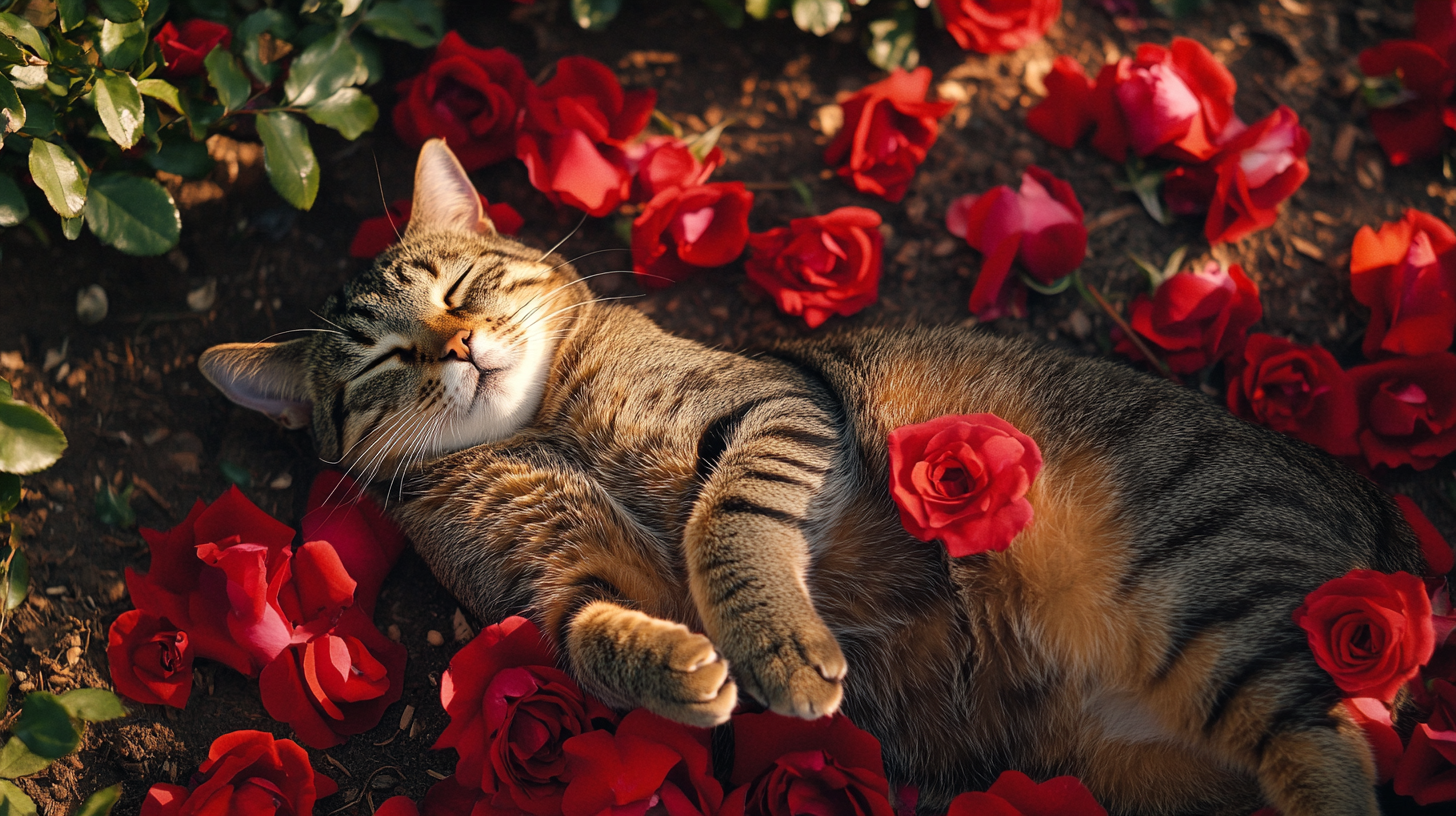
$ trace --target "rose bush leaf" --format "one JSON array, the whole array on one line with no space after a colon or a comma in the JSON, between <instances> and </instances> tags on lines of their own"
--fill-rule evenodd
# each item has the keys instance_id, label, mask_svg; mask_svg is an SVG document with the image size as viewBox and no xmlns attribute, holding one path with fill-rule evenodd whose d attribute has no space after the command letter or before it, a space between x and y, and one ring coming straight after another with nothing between
<instances>
[{"instance_id":1,"label":"rose bush leaf","mask_svg":"<svg viewBox=\"0 0 1456 816\"><path fill-rule=\"evenodd\" d=\"M425 0L403 0L399 2L381 2L374 5L365 15L364 26L376 35L405 42L420 49L434 46L443 37L444 27L442 13L438 6Z\"/></svg>"},{"instance_id":2,"label":"rose bush leaf","mask_svg":"<svg viewBox=\"0 0 1456 816\"><path fill-rule=\"evenodd\" d=\"M357 88L342 88L332 96L307 108L306 113L315 122L333 128L349 140L353 140L363 133L372 129L378 118L379 113L377 105L370 97Z\"/></svg>"},{"instance_id":3,"label":"rose bush leaf","mask_svg":"<svg viewBox=\"0 0 1456 816\"><path fill-rule=\"evenodd\" d=\"M7 135L21 129L26 123L26 109L19 97L14 85L7 76L0 74L0 116L4 116L3 131L0 136Z\"/></svg>"},{"instance_id":4,"label":"rose bush leaf","mask_svg":"<svg viewBox=\"0 0 1456 816\"><path fill-rule=\"evenodd\" d=\"M0 473L0 518L16 507L20 501L22 480L19 475L10 473ZM3 682L0 682L0 708L3 708L4 690L8 688L9 678L5 674Z\"/></svg>"},{"instance_id":5,"label":"rose bush leaf","mask_svg":"<svg viewBox=\"0 0 1456 816\"><path fill-rule=\"evenodd\" d=\"M185 178L196 180L206 177L212 170L216 163L209 153L205 143L192 141L184 137L176 139L164 139L155 149L147 155L147 161L154 169L179 175Z\"/></svg>"},{"instance_id":6,"label":"rose bush leaf","mask_svg":"<svg viewBox=\"0 0 1456 816\"><path fill-rule=\"evenodd\" d=\"M148 41L146 24L140 20L127 23L115 23L108 20L103 23L99 44L102 63L105 67L117 70L127 70L143 52Z\"/></svg>"},{"instance_id":7,"label":"rose bush leaf","mask_svg":"<svg viewBox=\"0 0 1456 816\"><path fill-rule=\"evenodd\" d=\"M745 17L745 11L743 5L733 0L704 0L704 4L710 8L724 25L732 29L742 28Z\"/></svg>"},{"instance_id":8,"label":"rose bush leaf","mask_svg":"<svg viewBox=\"0 0 1456 816\"><path fill-rule=\"evenodd\" d=\"M137 82L138 90L141 94L164 102L186 118L188 114L188 108L185 100L175 86L165 80L152 78L148 78Z\"/></svg>"},{"instance_id":9,"label":"rose bush leaf","mask_svg":"<svg viewBox=\"0 0 1456 816\"><path fill-rule=\"evenodd\" d=\"M108 135L120 148L128 149L135 145L142 135L143 107L136 81L128 74L117 72L105 72L99 78L94 89L95 105Z\"/></svg>"},{"instance_id":10,"label":"rose bush leaf","mask_svg":"<svg viewBox=\"0 0 1456 816\"><path fill-rule=\"evenodd\" d=\"M0 750L0 777L11 779L27 776L40 772L50 765L53 760L35 754L17 737L12 736Z\"/></svg>"},{"instance_id":11,"label":"rose bush leaf","mask_svg":"<svg viewBox=\"0 0 1456 816\"><path fill-rule=\"evenodd\" d=\"M311 207L318 192L320 171L303 122L290 114L282 111L260 115L257 119L257 129L264 145L265 168L273 185L283 198L298 209L306 210Z\"/></svg>"},{"instance_id":12,"label":"rose bush leaf","mask_svg":"<svg viewBox=\"0 0 1456 816\"><path fill-rule=\"evenodd\" d=\"M63 32L68 32L85 20L86 0L57 0L57 8L60 27Z\"/></svg>"},{"instance_id":13,"label":"rose bush leaf","mask_svg":"<svg viewBox=\"0 0 1456 816\"><path fill-rule=\"evenodd\" d=\"M0 445L0 471L25 475L45 469L59 459L68 444L65 435L49 417L32 406L9 399L0 400Z\"/></svg>"},{"instance_id":14,"label":"rose bush leaf","mask_svg":"<svg viewBox=\"0 0 1456 816\"><path fill-rule=\"evenodd\" d=\"M109 690L97 688L77 688L59 696L60 702L73 717L88 722L102 722L126 716L127 712L117 695Z\"/></svg>"},{"instance_id":15,"label":"rose bush leaf","mask_svg":"<svg viewBox=\"0 0 1456 816\"><path fill-rule=\"evenodd\" d=\"M783 5L782 0L745 0L745 10L747 14L759 20L765 19Z\"/></svg>"},{"instance_id":16,"label":"rose bush leaf","mask_svg":"<svg viewBox=\"0 0 1456 816\"><path fill-rule=\"evenodd\" d=\"M76 812L75 816L108 816L120 798L122 788L120 783L98 790L91 794Z\"/></svg>"},{"instance_id":17,"label":"rose bush leaf","mask_svg":"<svg viewBox=\"0 0 1456 816\"><path fill-rule=\"evenodd\" d=\"M48 692L36 691L28 694L13 730L14 735L23 741L30 750L40 756L55 759L69 754L78 747L81 737L81 732L72 721L69 713L58 697Z\"/></svg>"},{"instance_id":18,"label":"rose bush leaf","mask_svg":"<svg viewBox=\"0 0 1456 816\"><path fill-rule=\"evenodd\" d=\"M353 45L347 29L341 28L310 45L294 60L284 84L285 98L289 105L306 107L331 96L341 88L361 83L367 78L368 72L361 54Z\"/></svg>"},{"instance_id":19,"label":"rose bush leaf","mask_svg":"<svg viewBox=\"0 0 1456 816\"><path fill-rule=\"evenodd\" d=\"M17 787L8 781L0 780L0 816L37 816L38 811L33 800Z\"/></svg>"},{"instance_id":20,"label":"rose bush leaf","mask_svg":"<svg viewBox=\"0 0 1456 816\"><path fill-rule=\"evenodd\" d=\"M278 42L284 44L297 33L292 19L279 10L264 7L248 16L237 28L237 37L242 43L242 57L251 73L265 83L270 84L275 80L280 69L280 62L283 55L279 53ZM268 34L267 42L268 48L264 48L263 34Z\"/></svg>"},{"instance_id":21,"label":"rose bush leaf","mask_svg":"<svg viewBox=\"0 0 1456 816\"><path fill-rule=\"evenodd\" d=\"M903 6L889 16L869 23L870 42L866 53L872 63L884 70L888 71L898 67L909 71L918 65L920 56L916 43L916 31L917 15L914 8Z\"/></svg>"},{"instance_id":22,"label":"rose bush leaf","mask_svg":"<svg viewBox=\"0 0 1456 816\"><path fill-rule=\"evenodd\" d=\"M571 0L570 4L572 17L583 30L601 30L616 17L620 10L621 0Z\"/></svg>"},{"instance_id":23,"label":"rose bush leaf","mask_svg":"<svg viewBox=\"0 0 1456 816\"><path fill-rule=\"evenodd\" d=\"M208 81L218 93L218 97L225 109L230 112L240 109L249 99L252 88L251 83L233 55L220 45L213 48L204 60Z\"/></svg>"},{"instance_id":24,"label":"rose bush leaf","mask_svg":"<svg viewBox=\"0 0 1456 816\"><path fill-rule=\"evenodd\" d=\"M29 169L36 184L42 189L53 209L62 217L73 218L80 215L86 203L88 172L68 148L37 138L32 144L29 159Z\"/></svg>"},{"instance_id":25,"label":"rose bush leaf","mask_svg":"<svg viewBox=\"0 0 1456 816\"><path fill-rule=\"evenodd\" d=\"M9 572L3 576L4 606L7 611L14 611L24 602L29 590L29 570L28 559L23 550L15 550L13 556L10 555L10 547L0 548L0 566L3 566L3 559L8 556L10 560Z\"/></svg>"},{"instance_id":26,"label":"rose bush leaf","mask_svg":"<svg viewBox=\"0 0 1456 816\"><path fill-rule=\"evenodd\" d=\"M792 16L796 24L801 30L812 33L816 36L823 36L832 31L848 18L848 10L846 0L794 0L791 11Z\"/></svg>"},{"instance_id":27,"label":"rose bush leaf","mask_svg":"<svg viewBox=\"0 0 1456 816\"><path fill-rule=\"evenodd\" d=\"M96 0L96 4L105 18L114 22L123 23L133 22L142 20L147 7L147 0Z\"/></svg>"},{"instance_id":28,"label":"rose bush leaf","mask_svg":"<svg viewBox=\"0 0 1456 816\"><path fill-rule=\"evenodd\" d=\"M6 37L0 37L0 64L12 66L16 66L24 64L27 60L25 54L15 42Z\"/></svg>"},{"instance_id":29,"label":"rose bush leaf","mask_svg":"<svg viewBox=\"0 0 1456 816\"><path fill-rule=\"evenodd\" d=\"M64 217L61 219L63 236L69 241L74 241L78 239L81 233L84 222L83 216L76 216L74 217Z\"/></svg>"},{"instance_id":30,"label":"rose bush leaf","mask_svg":"<svg viewBox=\"0 0 1456 816\"><path fill-rule=\"evenodd\" d=\"M125 529L136 525L135 513L130 504L135 485L130 485L118 492L108 483L96 495L95 504L97 519L107 525Z\"/></svg>"},{"instance_id":31,"label":"rose bush leaf","mask_svg":"<svg viewBox=\"0 0 1456 816\"><path fill-rule=\"evenodd\" d=\"M20 224L30 215L29 206L21 189L9 175L0 175L0 226L8 227Z\"/></svg>"},{"instance_id":32,"label":"rose bush leaf","mask_svg":"<svg viewBox=\"0 0 1456 816\"><path fill-rule=\"evenodd\" d=\"M154 180L122 173L109 173L93 178L84 212L87 225L102 241L126 254L138 256L161 255L176 246L180 232L180 218L175 204L169 193Z\"/></svg>"},{"instance_id":33,"label":"rose bush leaf","mask_svg":"<svg viewBox=\"0 0 1456 816\"><path fill-rule=\"evenodd\" d=\"M28 47L45 62L51 62L53 58L48 39L33 25L25 19L9 13L0 13L0 33L5 35Z\"/></svg>"}]
</instances>

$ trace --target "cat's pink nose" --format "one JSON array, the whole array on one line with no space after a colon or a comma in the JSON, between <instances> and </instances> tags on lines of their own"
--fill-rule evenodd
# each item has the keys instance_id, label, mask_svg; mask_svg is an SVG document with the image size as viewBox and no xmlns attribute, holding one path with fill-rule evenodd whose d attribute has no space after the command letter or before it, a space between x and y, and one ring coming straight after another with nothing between
<instances>
[{"instance_id":1,"label":"cat's pink nose","mask_svg":"<svg viewBox=\"0 0 1456 816\"><path fill-rule=\"evenodd\" d=\"M471 355L468 342L472 330L462 329L445 343L442 354L442 359L448 359L452 356L463 361L471 361Z\"/></svg>"}]
</instances>

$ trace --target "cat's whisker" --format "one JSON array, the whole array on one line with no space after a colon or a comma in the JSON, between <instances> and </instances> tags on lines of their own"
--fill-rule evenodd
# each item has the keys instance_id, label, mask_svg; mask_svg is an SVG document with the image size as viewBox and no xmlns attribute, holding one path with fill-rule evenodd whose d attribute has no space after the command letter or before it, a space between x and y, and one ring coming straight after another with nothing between
<instances>
[{"instance_id":1,"label":"cat's whisker","mask_svg":"<svg viewBox=\"0 0 1456 816\"><path fill-rule=\"evenodd\" d=\"M402 240L402 235L395 223L394 219L390 217L389 207L382 183L382 177L377 158L377 154L371 151L371 155L373 159L376 171L376 176L381 197L381 202L384 208L384 214L396 236L397 241Z\"/></svg>"},{"instance_id":2,"label":"cat's whisker","mask_svg":"<svg viewBox=\"0 0 1456 816\"><path fill-rule=\"evenodd\" d=\"M372 484L394 449L394 441L402 435L413 433L418 425L425 421L425 417L421 415L414 415L399 429L390 437L388 443L369 462L363 470L368 472L361 481L366 485Z\"/></svg>"},{"instance_id":3,"label":"cat's whisker","mask_svg":"<svg viewBox=\"0 0 1456 816\"><path fill-rule=\"evenodd\" d=\"M534 296L519 307L506 319L507 323L513 321L524 309L535 306L561 291L574 285L583 284L587 281L594 278L612 274L632 274L632 270L609 270L581 277L560 286L542 295ZM615 251L630 251L622 250L605 249L589 253L580 257L585 257L602 252ZM567 264L561 264L549 271L553 271Z\"/></svg>"},{"instance_id":4,"label":"cat's whisker","mask_svg":"<svg viewBox=\"0 0 1456 816\"><path fill-rule=\"evenodd\" d=\"M334 327L344 334L348 334L348 329L337 323L325 317L314 310L310 310L310 314L312 314L319 319L328 324Z\"/></svg>"},{"instance_id":5,"label":"cat's whisker","mask_svg":"<svg viewBox=\"0 0 1456 816\"><path fill-rule=\"evenodd\" d=\"M584 212L582 217L574 228L570 232L538 258L536 262L539 263L554 252L575 234L584 224L589 214Z\"/></svg>"},{"instance_id":6,"label":"cat's whisker","mask_svg":"<svg viewBox=\"0 0 1456 816\"><path fill-rule=\"evenodd\" d=\"M384 495L386 503L393 487L394 481L406 467L407 463L413 457L415 442L427 439L431 428L438 424L446 413L442 411L420 423L418 428L401 447L401 453L396 457L397 461L396 468L385 488Z\"/></svg>"},{"instance_id":7,"label":"cat's whisker","mask_svg":"<svg viewBox=\"0 0 1456 816\"><path fill-rule=\"evenodd\" d=\"M436 437L448 416L448 412L440 412L426 428L420 439L420 443L413 452L407 451L390 482L391 487L396 477L400 483L398 495L399 500L403 501L403 493L406 476L416 461L421 461L430 450L432 437ZM389 493L387 489L385 495L387 499Z\"/></svg>"},{"instance_id":8,"label":"cat's whisker","mask_svg":"<svg viewBox=\"0 0 1456 816\"><path fill-rule=\"evenodd\" d=\"M642 298L646 295L641 293L627 295L597 298L580 302L562 308L543 317L539 318L524 326L524 332L529 336L530 329L556 316L575 309L594 304L622 300Z\"/></svg>"},{"instance_id":9,"label":"cat's whisker","mask_svg":"<svg viewBox=\"0 0 1456 816\"><path fill-rule=\"evenodd\" d=\"M297 332L313 332L333 334L343 336L343 332L337 331L332 329L314 328L295 328L278 331L254 343L254 345L261 345L270 341L274 338L287 334Z\"/></svg>"}]
</instances>

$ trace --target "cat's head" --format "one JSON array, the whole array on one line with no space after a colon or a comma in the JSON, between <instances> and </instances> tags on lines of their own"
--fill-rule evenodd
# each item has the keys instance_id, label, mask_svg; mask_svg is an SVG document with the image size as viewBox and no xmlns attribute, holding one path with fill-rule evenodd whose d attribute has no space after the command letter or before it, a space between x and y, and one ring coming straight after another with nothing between
<instances>
[{"instance_id":1,"label":"cat's head","mask_svg":"<svg viewBox=\"0 0 1456 816\"><path fill-rule=\"evenodd\" d=\"M319 314L326 325L307 338L278 343L230 343L209 348L198 361L204 376L236 403L263 412L289 429L310 426L322 459L355 467L365 480L388 477L403 464L510 437L530 422L538 409L559 336L589 297L576 272L568 265L498 234L481 207L479 196L452 152L438 138L423 146L416 169L412 216L402 240L327 300Z\"/></svg>"}]
</instances>

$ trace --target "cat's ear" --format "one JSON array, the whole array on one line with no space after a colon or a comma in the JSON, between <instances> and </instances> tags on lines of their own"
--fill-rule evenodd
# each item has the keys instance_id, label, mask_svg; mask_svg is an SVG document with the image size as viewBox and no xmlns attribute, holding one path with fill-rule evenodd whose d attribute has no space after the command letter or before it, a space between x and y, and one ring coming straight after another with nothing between
<instances>
[{"instance_id":1,"label":"cat's ear","mask_svg":"<svg viewBox=\"0 0 1456 816\"><path fill-rule=\"evenodd\" d=\"M412 212L407 231L412 232L460 231L491 235L497 231L483 209L480 197L464 169L443 139L435 138L426 142L420 152L415 173Z\"/></svg>"},{"instance_id":2,"label":"cat's ear","mask_svg":"<svg viewBox=\"0 0 1456 816\"><path fill-rule=\"evenodd\" d=\"M234 343L218 345L207 349L198 360L199 367L206 378L236 404L262 412L286 428L295 429L308 426L311 420L312 404L308 394L306 356L308 339L279 343Z\"/></svg>"}]
</instances>

